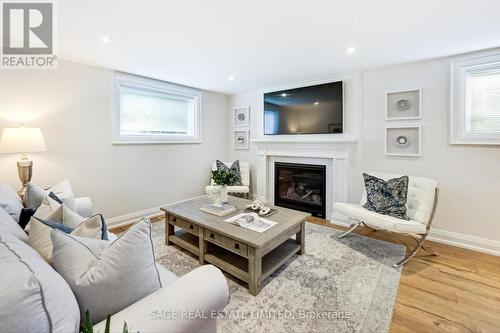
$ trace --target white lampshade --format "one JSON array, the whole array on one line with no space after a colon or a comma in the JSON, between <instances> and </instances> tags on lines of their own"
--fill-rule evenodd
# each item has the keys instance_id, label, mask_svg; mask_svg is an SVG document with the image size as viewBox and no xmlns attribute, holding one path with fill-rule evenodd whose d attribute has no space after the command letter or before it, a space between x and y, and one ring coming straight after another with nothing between
<instances>
[{"instance_id":1,"label":"white lampshade","mask_svg":"<svg viewBox=\"0 0 500 333\"><path fill-rule=\"evenodd\" d=\"M23 153L36 152L47 151L42 132L40 128L27 128L21 127L19 128L4 128L0 140L0 153Z\"/></svg>"}]
</instances>

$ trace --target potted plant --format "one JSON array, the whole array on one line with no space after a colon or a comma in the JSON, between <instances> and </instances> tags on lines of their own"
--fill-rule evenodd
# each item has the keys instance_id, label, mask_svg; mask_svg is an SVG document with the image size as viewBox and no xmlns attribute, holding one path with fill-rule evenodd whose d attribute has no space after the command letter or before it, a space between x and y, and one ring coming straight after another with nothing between
<instances>
[{"instance_id":1,"label":"potted plant","mask_svg":"<svg viewBox=\"0 0 500 333\"><path fill-rule=\"evenodd\" d=\"M212 172L212 178L214 182L215 186L210 187L207 190L207 194L211 197L214 202L214 206L221 207L227 201L228 193L227 186L231 186L235 184L237 180L237 178L235 174L228 170L216 170Z\"/></svg>"}]
</instances>

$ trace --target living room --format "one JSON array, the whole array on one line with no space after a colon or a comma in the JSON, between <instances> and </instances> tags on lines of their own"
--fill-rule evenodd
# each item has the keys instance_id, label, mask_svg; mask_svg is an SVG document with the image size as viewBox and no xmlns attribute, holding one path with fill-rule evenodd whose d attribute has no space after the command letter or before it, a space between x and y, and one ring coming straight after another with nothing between
<instances>
[{"instance_id":1,"label":"living room","mask_svg":"<svg viewBox=\"0 0 500 333\"><path fill-rule=\"evenodd\" d=\"M2 60L0 66L0 279L7 282L0 292L0 331L14 332L105 332L107 320L112 331L155 332L500 332L500 205L500 78L499 3L495 1L363 1L347 2L321 0L312 3L203 1L66 1L2 2Z\"/></svg>"}]
</instances>

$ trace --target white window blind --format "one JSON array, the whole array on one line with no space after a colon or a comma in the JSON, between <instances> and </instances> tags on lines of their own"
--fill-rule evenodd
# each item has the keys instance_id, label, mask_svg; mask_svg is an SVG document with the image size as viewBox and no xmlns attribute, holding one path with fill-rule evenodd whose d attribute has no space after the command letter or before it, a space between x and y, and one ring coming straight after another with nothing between
<instances>
[{"instance_id":1,"label":"white window blind","mask_svg":"<svg viewBox=\"0 0 500 333\"><path fill-rule=\"evenodd\" d=\"M464 56L450 63L451 84L450 95L450 143L464 145L474 144L479 145L500 145L500 54L491 52L485 52L481 55L477 54L469 57Z\"/></svg>"},{"instance_id":2,"label":"white window blind","mask_svg":"<svg viewBox=\"0 0 500 333\"><path fill-rule=\"evenodd\" d=\"M169 83L121 73L116 73L114 83L113 143L118 144L178 143L201 143L201 118L200 114L201 92L197 90Z\"/></svg>"},{"instance_id":3,"label":"white window blind","mask_svg":"<svg viewBox=\"0 0 500 333\"><path fill-rule=\"evenodd\" d=\"M473 132L500 132L500 72L495 73L477 74L471 75L470 82L470 112L468 124L469 130Z\"/></svg>"},{"instance_id":4,"label":"white window blind","mask_svg":"<svg viewBox=\"0 0 500 333\"><path fill-rule=\"evenodd\" d=\"M188 135L192 126L189 125L193 122L194 112L194 104L192 100L180 98L174 95L158 93L140 89L127 87L121 89L120 135Z\"/></svg>"}]
</instances>

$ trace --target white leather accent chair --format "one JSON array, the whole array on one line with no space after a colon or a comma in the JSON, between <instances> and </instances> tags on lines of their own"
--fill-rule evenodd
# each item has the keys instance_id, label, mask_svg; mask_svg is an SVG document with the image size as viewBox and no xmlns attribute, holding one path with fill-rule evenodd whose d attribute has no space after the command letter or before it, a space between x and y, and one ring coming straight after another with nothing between
<instances>
[{"instance_id":1,"label":"white leather accent chair","mask_svg":"<svg viewBox=\"0 0 500 333\"><path fill-rule=\"evenodd\" d=\"M240 162L240 171L243 185L237 186L227 186L228 192L229 193L243 194L248 199L250 191L249 187L250 185L250 171L249 162ZM205 191L211 187L216 186L212 178L210 180L210 185L206 186ZM212 171L218 170L215 161L212 165ZM233 162L222 162L229 168L230 168Z\"/></svg>"},{"instance_id":2,"label":"white leather accent chair","mask_svg":"<svg viewBox=\"0 0 500 333\"><path fill-rule=\"evenodd\" d=\"M407 215L411 220L403 220L388 215L384 215L373 212L363 207L367 200L366 190L364 189L360 204L342 203L335 203L333 209L348 218L351 226L349 230L339 236L341 239L349 234L362 224L374 229L380 229L397 233L408 234L417 242L417 246L403 259L392 266L397 268L409 261L417 252L421 248L425 249L423 244L429 232L435 213L437 205L439 191L435 180L427 178L409 176L409 182L406 206L407 210ZM386 181L390 179L401 177L402 175L371 172L369 174Z\"/></svg>"}]
</instances>

